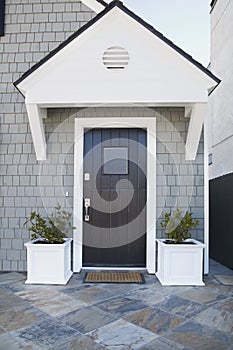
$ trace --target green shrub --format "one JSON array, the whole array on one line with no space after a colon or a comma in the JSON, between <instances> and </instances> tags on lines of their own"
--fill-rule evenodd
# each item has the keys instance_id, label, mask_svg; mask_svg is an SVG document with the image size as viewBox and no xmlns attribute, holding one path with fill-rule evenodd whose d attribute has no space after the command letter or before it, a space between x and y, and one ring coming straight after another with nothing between
<instances>
[{"instance_id":1,"label":"green shrub","mask_svg":"<svg viewBox=\"0 0 233 350\"><path fill-rule=\"evenodd\" d=\"M165 233L169 239L172 239L174 244L179 244L183 242L187 239L191 237L190 230L195 227L199 224L199 220L194 220L191 213L187 211L184 216L182 210L178 209L176 209L173 214L169 213L164 213L163 216L163 220L160 224L161 226L165 231Z\"/></svg>"},{"instance_id":2,"label":"green shrub","mask_svg":"<svg viewBox=\"0 0 233 350\"><path fill-rule=\"evenodd\" d=\"M71 223L72 214L66 211L61 209L61 207L58 203L55 209L55 213L50 214L45 218L39 213L35 211L31 212L30 217L25 221L24 226L27 226L29 231L31 232L31 240L41 239L44 243L53 244L58 244L64 242L64 238L68 236L69 232L74 228Z\"/></svg>"}]
</instances>

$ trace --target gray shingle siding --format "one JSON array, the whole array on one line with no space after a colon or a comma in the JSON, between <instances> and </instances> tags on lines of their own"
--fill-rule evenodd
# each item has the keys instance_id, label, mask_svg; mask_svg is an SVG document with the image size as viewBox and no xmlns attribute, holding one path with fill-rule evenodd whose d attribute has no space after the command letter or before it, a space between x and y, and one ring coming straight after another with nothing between
<instances>
[{"instance_id":1,"label":"gray shingle siding","mask_svg":"<svg viewBox=\"0 0 233 350\"><path fill-rule=\"evenodd\" d=\"M195 161L186 161L185 156L185 143L187 135L189 120L184 117L184 110L181 108L165 109L156 109L161 114L157 118L157 220L157 236L164 238L160 227L161 213L165 211L169 211L176 207L180 208L184 211L188 209L192 212L194 217L199 220L199 225L196 230L192 231L193 238L203 241L204 223L204 145L203 134L200 142L196 159Z\"/></svg>"},{"instance_id":2,"label":"gray shingle siding","mask_svg":"<svg viewBox=\"0 0 233 350\"><path fill-rule=\"evenodd\" d=\"M13 81L17 80L22 74L77 29L93 17L94 13L78 1L62 0L6 0L6 17L5 36L0 38L0 147L0 270L15 270L22 271L26 270L26 252L23 245L29 238L29 232L22 227L26 217L36 208L50 212L58 202L67 207L73 208L74 157L73 153L74 133L74 119L79 109L50 109L44 122L46 138L48 146L47 155L47 160L42 162L37 161L35 154L23 97L13 86ZM157 211L159 236L162 235L159 225L162 210L170 210L175 204L184 209L188 207L200 221L199 229L194 232L196 238L203 239L203 208L204 198L203 155L203 139L200 144L197 159L193 162L186 162L184 154L184 141L187 135L188 119L184 117L184 110L180 108L163 108L154 110L157 112ZM117 109L102 109L88 109L79 113L91 117L147 116L151 115L151 111L145 108ZM69 197L65 197L65 192L69 192Z\"/></svg>"},{"instance_id":3,"label":"gray shingle siding","mask_svg":"<svg viewBox=\"0 0 233 350\"><path fill-rule=\"evenodd\" d=\"M65 0L6 0L5 13L5 35L0 38L0 187L0 266L0 270L17 270L22 271L26 270L26 255L22 244L30 238L28 232L22 228L26 216L36 207L43 207L39 183L39 173L41 165L36 159L25 108L24 99L20 93L16 90L13 84L23 73L36 63L69 36L73 32L96 15L79 1ZM59 167L55 162L47 177L42 180L47 181L46 186L45 198L56 195L49 187L50 182L56 183L55 173ZM67 176L74 176L67 173L65 182L72 180ZM61 145L57 148L62 151L65 146ZM73 169L67 168L69 172ZM59 154L54 151L54 155Z\"/></svg>"}]
</instances>

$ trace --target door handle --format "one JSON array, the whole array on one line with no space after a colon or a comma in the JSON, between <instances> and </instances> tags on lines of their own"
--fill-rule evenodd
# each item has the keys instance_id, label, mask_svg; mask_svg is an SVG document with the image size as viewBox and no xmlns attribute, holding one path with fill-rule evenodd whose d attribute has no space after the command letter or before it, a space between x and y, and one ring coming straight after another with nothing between
<instances>
[{"instance_id":1,"label":"door handle","mask_svg":"<svg viewBox=\"0 0 233 350\"><path fill-rule=\"evenodd\" d=\"M89 211L90 205L90 198L85 198L84 201L85 212L84 215L84 221L88 222L89 221L90 221Z\"/></svg>"}]
</instances>

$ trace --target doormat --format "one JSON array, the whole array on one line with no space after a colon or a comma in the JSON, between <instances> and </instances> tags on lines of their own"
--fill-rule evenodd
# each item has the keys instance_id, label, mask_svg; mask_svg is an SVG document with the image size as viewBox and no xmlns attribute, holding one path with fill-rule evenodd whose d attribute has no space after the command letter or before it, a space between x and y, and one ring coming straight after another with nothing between
<instances>
[{"instance_id":1,"label":"doormat","mask_svg":"<svg viewBox=\"0 0 233 350\"><path fill-rule=\"evenodd\" d=\"M84 278L83 283L137 283L141 284L145 283L145 281L144 276L140 273L133 273L113 272L87 272Z\"/></svg>"}]
</instances>

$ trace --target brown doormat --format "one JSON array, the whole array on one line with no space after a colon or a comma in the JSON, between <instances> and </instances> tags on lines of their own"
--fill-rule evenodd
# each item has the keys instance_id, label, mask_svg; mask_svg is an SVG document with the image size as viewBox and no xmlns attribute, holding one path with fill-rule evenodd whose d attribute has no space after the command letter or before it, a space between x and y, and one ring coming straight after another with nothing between
<instances>
[{"instance_id":1,"label":"brown doormat","mask_svg":"<svg viewBox=\"0 0 233 350\"><path fill-rule=\"evenodd\" d=\"M83 282L86 283L139 283L141 284L145 283L144 276L140 273L136 273L110 272L87 272L85 276Z\"/></svg>"}]
</instances>

